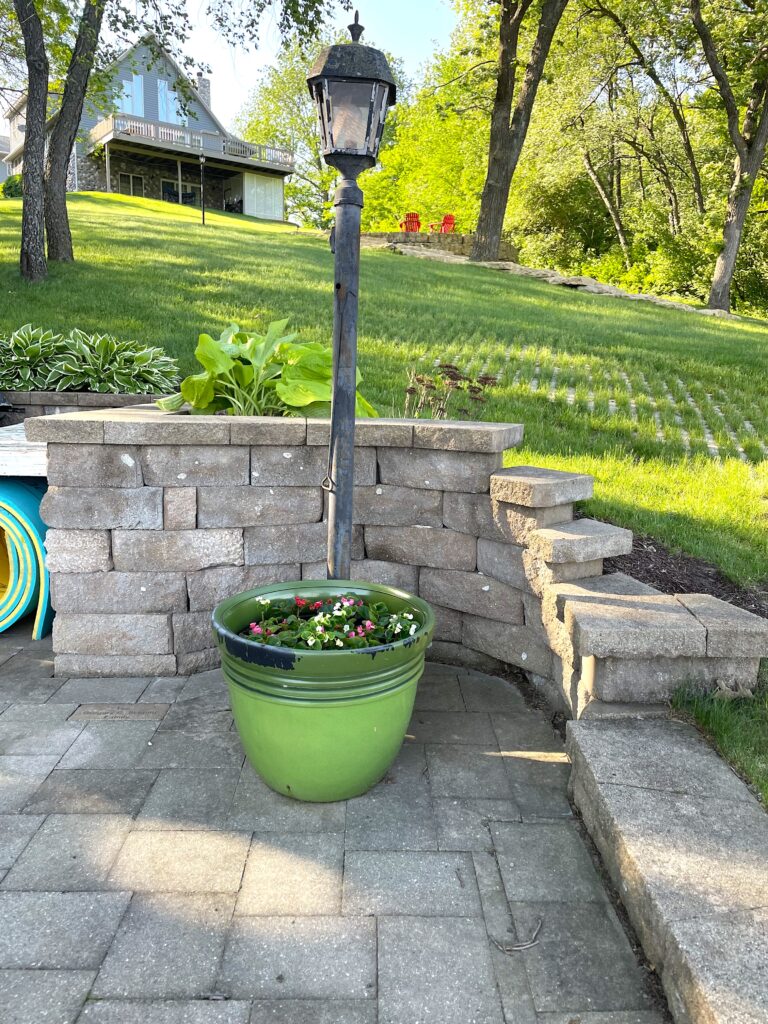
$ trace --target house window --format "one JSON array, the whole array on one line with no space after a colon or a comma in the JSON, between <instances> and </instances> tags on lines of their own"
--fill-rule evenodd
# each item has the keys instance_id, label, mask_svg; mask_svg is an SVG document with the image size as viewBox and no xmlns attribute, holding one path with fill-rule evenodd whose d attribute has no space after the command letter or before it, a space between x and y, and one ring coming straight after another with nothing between
<instances>
[{"instance_id":1,"label":"house window","mask_svg":"<svg viewBox=\"0 0 768 1024\"><path fill-rule=\"evenodd\" d=\"M122 82L122 89L117 98L117 108L119 112L129 114L139 117L144 117L144 80L142 75L134 73L130 79Z\"/></svg>"},{"instance_id":2,"label":"house window","mask_svg":"<svg viewBox=\"0 0 768 1024\"><path fill-rule=\"evenodd\" d=\"M142 197L144 197L144 177L140 175L120 172L119 175L118 189L120 194Z\"/></svg>"},{"instance_id":3,"label":"house window","mask_svg":"<svg viewBox=\"0 0 768 1024\"><path fill-rule=\"evenodd\" d=\"M158 88L158 119L163 122L182 125L186 123L186 119L182 114L177 95L167 80L159 79L157 84Z\"/></svg>"}]
</instances>

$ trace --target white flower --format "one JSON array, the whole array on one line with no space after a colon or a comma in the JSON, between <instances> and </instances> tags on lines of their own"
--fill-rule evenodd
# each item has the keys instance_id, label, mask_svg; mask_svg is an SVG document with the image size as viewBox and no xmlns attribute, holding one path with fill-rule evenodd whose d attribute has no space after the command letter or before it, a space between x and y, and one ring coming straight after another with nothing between
<instances>
[{"instance_id":1,"label":"white flower","mask_svg":"<svg viewBox=\"0 0 768 1024\"><path fill-rule=\"evenodd\" d=\"M343 641L340 639L336 639L336 641L335 642L337 647L343 647Z\"/></svg>"},{"instance_id":2,"label":"white flower","mask_svg":"<svg viewBox=\"0 0 768 1024\"><path fill-rule=\"evenodd\" d=\"M409 635L413 635L417 630L419 626L415 623L413 624L412 624L409 630Z\"/></svg>"},{"instance_id":3,"label":"white flower","mask_svg":"<svg viewBox=\"0 0 768 1024\"><path fill-rule=\"evenodd\" d=\"M341 605L340 603L336 603L333 608L334 613L339 613L341 610Z\"/></svg>"},{"instance_id":4,"label":"white flower","mask_svg":"<svg viewBox=\"0 0 768 1024\"><path fill-rule=\"evenodd\" d=\"M316 637L309 637L308 636L307 641L308 646L310 646L314 645L316 641Z\"/></svg>"},{"instance_id":5,"label":"white flower","mask_svg":"<svg viewBox=\"0 0 768 1024\"><path fill-rule=\"evenodd\" d=\"M403 617L407 619L412 620L413 618L413 614L409 613L403 613Z\"/></svg>"},{"instance_id":6,"label":"white flower","mask_svg":"<svg viewBox=\"0 0 768 1024\"><path fill-rule=\"evenodd\" d=\"M394 631L394 633L397 634L401 632L402 627L400 623L399 623L395 626Z\"/></svg>"}]
</instances>

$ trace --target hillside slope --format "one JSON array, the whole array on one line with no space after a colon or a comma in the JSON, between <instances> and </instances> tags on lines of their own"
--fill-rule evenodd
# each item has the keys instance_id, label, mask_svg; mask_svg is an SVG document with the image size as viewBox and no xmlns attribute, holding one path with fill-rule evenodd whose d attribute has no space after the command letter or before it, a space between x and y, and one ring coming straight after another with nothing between
<instances>
[{"instance_id":1,"label":"hillside slope","mask_svg":"<svg viewBox=\"0 0 768 1024\"><path fill-rule=\"evenodd\" d=\"M758 321L718 321L621 300L581 294L477 267L433 264L378 250L362 251L360 357L366 393L384 414L402 413L408 368L427 373L436 362L451 362L470 372L499 374L500 384L481 411L483 418L525 422L527 446L514 460L577 468L595 474L598 488L589 512L658 538L671 546L714 562L735 580L751 583L768 577L767 499L768 493L768 328ZM70 198L77 263L52 267L49 282L32 288L20 281L16 268L21 203L0 200L0 334L29 321L60 330L75 326L161 344L189 370L198 332L217 332L232 320L250 328L287 314L306 340L330 341L332 258L324 237L237 216L209 213L203 230L197 210L128 197L85 194Z\"/></svg>"}]
</instances>

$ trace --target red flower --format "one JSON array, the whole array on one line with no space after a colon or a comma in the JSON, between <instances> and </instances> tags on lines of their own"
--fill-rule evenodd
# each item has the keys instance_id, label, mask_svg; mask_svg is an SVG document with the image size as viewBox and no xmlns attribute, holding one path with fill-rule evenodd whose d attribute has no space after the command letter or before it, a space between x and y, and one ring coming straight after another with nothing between
<instances>
[{"instance_id":1,"label":"red flower","mask_svg":"<svg viewBox=\"0 0 768 1024\"><path fill-rule=\"evenodd\" d=\"M308 602L304 599L297 597L296 596L295 601L296 606L300 608L304 607L307 603Z\"/></svg>"}]
</instances>

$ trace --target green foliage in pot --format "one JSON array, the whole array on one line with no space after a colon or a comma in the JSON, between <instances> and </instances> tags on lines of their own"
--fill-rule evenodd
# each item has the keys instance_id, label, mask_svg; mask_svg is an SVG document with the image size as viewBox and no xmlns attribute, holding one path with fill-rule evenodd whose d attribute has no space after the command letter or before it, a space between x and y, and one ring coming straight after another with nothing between
<instances>
[{"instance_id":1,"label":"green foliage in pot","mask_svg":"<svg viewBox=\"0 0 768 1024\"><path fill-rule=\"evenodd\" d=\"M203 370L184 379L179 393L159 400L156 405L167 411L177 411L187 402L194 413L210 414L220 412L232 415L297 415L324 417L330 414L333 370L331 349L318 343L296 343L296 333L287 333L288 318L270 323L264 335L240 330L239 325L231 324L217 340L207 334L200 334L195 355ZM373 417L378 413L358 391L356 398L357 417ZM358 370L358 383L362 380Z\"/></svg>"},{"instance_id":2,"label":"green foliage in pot","mask_svg":"<svg viewBox=\"0 0 768 1024\"><path fill-rule=\"evenodd\" d=\"M120 341L109 335L88 335L79 330L73 330L66 336L27 324L6 338L0 337L0 391L85 391L109 394L127 393L134 394L164 393L178 384L178 363L159 348L146 346L134 341Z\"/></svg>"}]
</instances>

